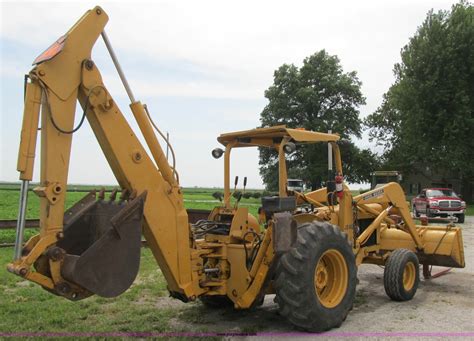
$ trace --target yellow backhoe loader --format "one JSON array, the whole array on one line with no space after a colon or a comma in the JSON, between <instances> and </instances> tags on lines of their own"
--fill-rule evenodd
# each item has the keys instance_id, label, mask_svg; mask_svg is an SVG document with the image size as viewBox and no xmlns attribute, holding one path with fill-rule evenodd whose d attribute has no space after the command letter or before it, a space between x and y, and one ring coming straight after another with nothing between
<instances>
[{"instance_id":1,"label":"yellow backhoe loader","mask_svg":"<svg viewBox=\"0 0 474 341\"><path fill-rule=\"evenodd\" d=\"M464 268L464 260L461 230L454 226L416 226L410 216L405 197L399 185L392 183L355 197L344 183L337 135L276 126L219 135L218 140L225 148L212 150L213 157L224 156L225 179L223 204L206 213L185 209L176 166L168 163L153 129L159 131L144 105L134 98L104 29L109 17L103 9L96 7L87 12L70 30L36 59L27 80L18 164L22 184L14 261L8 265L8 271L38 284L48 291L71 300L79 300L95 294L113 298L128 289L135 279L139 267L141 240L144 236L166 280L170 295L185 302L199 300L209 306L231 305L237 309L246 309L261 303L265 294L274 294L281 313L295 325L310 331L323 331L340 325L353 305L357 278L357 267L364 262L385 265L384 284L388 295L395 300L410 300L415 293L419 279L419 263ZM114 192L107 200L102 192L89 194L64 213L72 136L86 117L122 190L120 198ZM238 198L231 203L230 157L232 149L241 147L262 147L277 150L279 157L279 196L263 197L258 217L251 216L246 207L239 207ZM294 151L299 144L320 142L331 144L335 168L334 185L306 194L288 191L285 155ZM91 49L100 35L103 39L131 101L130 108L151 154L147 153L106 88L96 65L91 59ZM28 185L32 178L38 127L41 131L41 162L40 185L33 190L40 199L40 232L22 245ZM79 126L73 127L77 100L84 111ZM306 210L298 208L299 203L310 207Z\"/></svg>"}]
</instances>

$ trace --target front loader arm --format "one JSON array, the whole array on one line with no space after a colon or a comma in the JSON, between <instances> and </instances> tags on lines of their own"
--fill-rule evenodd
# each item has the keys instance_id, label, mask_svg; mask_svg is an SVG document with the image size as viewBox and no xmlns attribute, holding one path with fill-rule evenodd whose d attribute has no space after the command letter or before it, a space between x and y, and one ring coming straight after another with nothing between
<instances>
[{"instance_id":1,"label":"front loader arm","mask_svg":"<svg viewBox=\"0 0 474 341\"><path fill-rule=\"evenodd\" d=\"M98 6L85 14L63 38L64 45L60 53L39 64L31 71L26 100L18 167L21 172L20 179L30 181L34 157L30 152L36 141L36 130L35 119L38 115L38 90L42 92L41 137L41 169L40 184L34 191L40 198L40 233L29 241L15 261L7 266L10 271L29 279L58 294L74 299L70 291L82 292L84 288L71 280L71 269L85 266L77 260L84 255L68 254L67 247L74 243L70 236L75 223L64 218L64 208L76 102L79 101L109 164L120 186L130 194L132 207L126 205L122 200L118 205L132 213L140 209L139 197L143 205L143 233L168 283L169 290L188 299L201 293L197 280L191 270L190 234L187 215L179 186L152 129L142 104L133 100L130 106L154 159L149 156L107 90L97 68L91 59L92 47L103 30L108 18L106 13ZM102 202L95 204L88 201L81 204L96 210L100 207L110 211L113 205ZM116 223L119 215L123 221L129 218L123 213L116 213L111 221L112 227L120 237L120 228ZM81 223L80 208L75 206L72 215ZM107 252L105 248L97 251L97 258L106 257L99 252ZM83 273L94 272L94 264L85 264L91 268ZM61 290L66 284L69 289L67 295Z\"/></svg>"},{"instance_id":2,"label":"front loader arm","mask_svg":"<svg viewBox=\"0 0 474 341\"><path fill-rule=\"evenodd\" d=\"M396 209L404 221L406 230L410 234L419 250L423 250L424 246L421 238L411 215L407 204L405 195L401 187L398 183L393 182L354 197L353 200L361 209L377 216L380 221L372 225L378 226L381 221L385 220L393 224L394 222L388 216L390 210L388 206ZM367 204L382 204L387 207L381 212L374 212ZM361 240L365 239L363 235ZM367 234L370 230L368 228Z\"/></svg>"},{"instance_id":3,"label":"front loader arm","mask_svg":"<svg viewBox=\"0 0 474 341\"><path fill-rule=\"evenodd\" d=\"M446 226L423 226L415 225L414 221L410 214L404 192L398 183L393 182L354 197L353 199L360 213L366 216L371 216L375 218L356 239L357 262L372 262L379 264L384 264L383 259L370 256L364 260L368 253L379 250L385 255L394 250L402 248L409 249L416 253L421 263L426 266L431 265L455 267L464 267L465 263L461 228L450 224ZM365 246L365 242L377 229L377 245ZM401 216L403 224L396 221L398 219L390 219L389 213Z\"/></svg>"}]
</instances>

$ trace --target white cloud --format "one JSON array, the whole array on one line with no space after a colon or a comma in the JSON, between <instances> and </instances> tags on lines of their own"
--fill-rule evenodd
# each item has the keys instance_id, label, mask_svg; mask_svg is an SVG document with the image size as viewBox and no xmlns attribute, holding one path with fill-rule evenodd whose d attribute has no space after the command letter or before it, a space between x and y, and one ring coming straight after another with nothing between
<instances>
[{"instance_id":1,"label":"white cloud","mask_svg":"<svg viewBox=\"0 0 474 341\"><path fill-rule=\"evenodd\" d=\"M209 72L234 79L242 79L242 85L237 90L232 87L227 89L220 84L194 84L188 81L181 84L170 84L169 89L162 89L161 84L156 86L166 93L173 92L173 86L182 87L185 94L201 96L214 92L218 96L262 97L263 89L271 79L273 70L283 63L301 63L303 58L323 48L340 57L346 70L358 70L364 83L390 84L392 64L398 60L399 50L423 19L431 6L447 8L451 2L369 1L362 2L346 1L330 2L302 1L293 2L279 1L156 1L144 2L104 3L103 7L111 17L106 29L118 52L146 56L152 60L169 60L188 61ZM68 29L84 10L93 6L91 2L56 3L52 6L44 4L3 3L1 36L36 48L46 46Z\"/></svg>"},{"instance_id":2,"label":"white cloud","mask_svg":"<svg viewBox=\"0 0 474 341\"><path fill-rule=\"evenodd\" d=\"M182 81L169 81L151 78L147 79L142 79L135 77L130 77L128 80L130 84L133 84L133 93L138 94L142 97L157 97L161 96L178 97L216 98L231 99L258 99L263 97L263 92L261 89L266 85L262 84L260 85L254 84L248 85L235 83L223 82L217 83L216 81L204 80L194 80L190 79ZM116 93L123 87L122 83L117 79L111 75L103 77L107 80L107 85L111 93Z\"/></svg>"},{"instance_id":3,"label":"white cloud","mask_svg":"<svg viewBox=\"0 0 474 341\"><path fill-rule=\"evenodd\" d=\"M216 185L216 179L221 179L221 169L209 161L209 151L218 133L252 127L258 123L258 115L262 108L264 90L271 84L274 70L283 63L300 64L305 57L324 48L331 54L338 54L345 71L356 70L363 85L362 89L368 104L360 109L363 117L375 110L393 80L392 67L399 59L400 50L421 23L430 9L449 9L453 1L412 1L408 0L376 1L212 1L195 1L109 2L102 2L102 6L111 17L106 29L137 98L147 97L157 103L164 97L187 100L216 99L222 107L222 114L214 107L207 116L215 123L210 129L209 122L193 123L177 121L177 111L162 119L165 126L173 128L182 179L186 185ZM19 132L10 132L21 124L22 74L27 71L31 60L60 36L88 9L96 5L91 1L47 3L46 2L0 2L1 17L0 36L2 43L1 59L2 109L2 179L15 179L14 169L16 148L7 150L6 145L17 145ZM74 157L71 166L71 182L110 182L111 173L98 167L94 178L82 171L81 165L90 160L95 164L104 163L103 155L89 143L93 135L82 133L75 137ZM107 57L105 48L101 42L95 46L93 57L102 69L105 81L115 99L123 106L127 102L125 93ZM236 173L259 179L255 153L250 152L236 162ZM155 71L163 65L169 68L167 78ZM197 134L193 142L185 138ZM17 79L13 90L11 79ZM191 147L202 149L198 152L193 151ZM360 144L368 145L366 138ZM195 172L199 167L205 173ZM179 78L176 69L181 71ZM181 107L179 113L187 108ZM86 150L82 146L91 146Z\"/></svg>"}]
</instances>

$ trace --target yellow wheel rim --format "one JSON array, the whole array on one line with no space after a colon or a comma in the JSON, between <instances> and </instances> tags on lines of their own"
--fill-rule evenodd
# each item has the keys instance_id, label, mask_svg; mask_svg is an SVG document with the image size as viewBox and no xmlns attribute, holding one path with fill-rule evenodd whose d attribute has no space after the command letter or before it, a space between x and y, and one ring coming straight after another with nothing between
<instances>
[{"instance_id":1,"label":"yellow wheel rim","mask_svg":"<svg viewBox=\"0 0 474 341\"><path fill-rule=\"evenodd\" d=\"M333 308L339 304L344 297L347 290L348 282L348 268L345 260L342 254L338 250L330 249L323 253L316 265L314 275L314 285L317 296L321 304L327 308Z\"/></svg>"},{"instance_id":2,"label":"yellow wheel rim","mask_svg":"<svg viewBox=\"0 0 474 341\"><path fill-rule=\"evenodd\" d=\"M415 281L416 275L416 271L415 266L412 262L408 262L405 266L403 274L403 286L405 290L405 291L409 291L413 288Z\"/></svg>"}]
</instances>

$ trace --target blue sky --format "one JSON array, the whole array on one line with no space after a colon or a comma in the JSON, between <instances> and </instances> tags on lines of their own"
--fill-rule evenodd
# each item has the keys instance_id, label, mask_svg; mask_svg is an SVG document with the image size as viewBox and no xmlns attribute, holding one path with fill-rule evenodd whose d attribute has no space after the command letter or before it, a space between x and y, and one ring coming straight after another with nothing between
<instances>
[{"instance_id":1,"label":"blue sky","mask_svg":"<svg viewBox=\"0 0 474 341\"><path fill-rule=\"evenodd\" d=\"M335 2L297 1L205 1L104 2L100 4L110 16L106 29L136 97L147 104L157 124L170 134L177 156L177 164L182 186L222 186L222 160L213 160L209 151L217 146L216 138L220 133L257 127L259 123L259 115L266 103L264 91L272 82L273 71L285 62L301 65L304 58L323 48L339 57L345 71L355 70L363 84L362 89L368 104L360 108L361 118L373 112L381 102L382 95L393 82L392 67L399 59L400 50L424 19L428 10L449 9L453 1L339 1ZM0 6L1 17L0 42L1 53L0 68L0 181L14 181L19 178L15 169L22 115L23 75L28 72L35 57L60 36L88 9L97 5L91 1L71 2L2 2ZM69 183L115 184L114 179L89 127L86 123L74 136ZM101 70L105 84L135 129L128 108L128 99L100 38L93 51L93 58ZM234 154L233 175L249 176L249 187L262 187L256 150L239 150ZM365 137L357 143L362 147L372 146ZM36 162L35 180L39 180L39 162Z\"/></svg>"}]
</instances>

